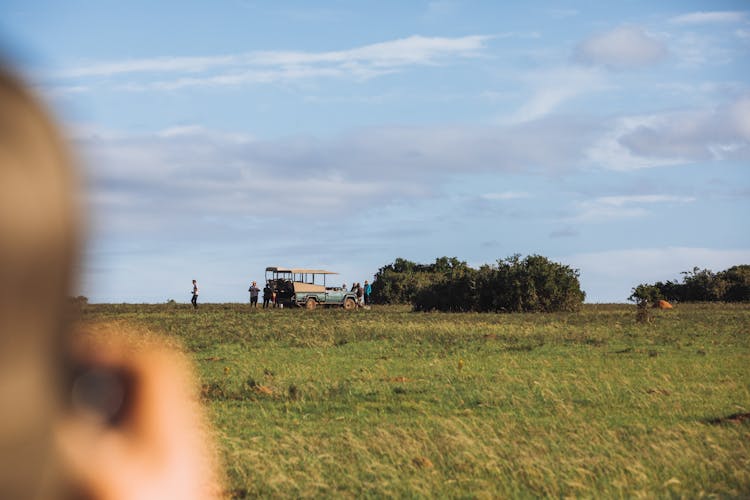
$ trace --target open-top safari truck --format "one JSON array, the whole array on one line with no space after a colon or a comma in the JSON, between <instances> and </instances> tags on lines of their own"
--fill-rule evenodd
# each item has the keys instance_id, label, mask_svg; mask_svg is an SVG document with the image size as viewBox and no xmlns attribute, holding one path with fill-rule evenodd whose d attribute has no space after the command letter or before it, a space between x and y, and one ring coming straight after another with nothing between
<instances>
[{"instance_id":1,"label":"open-top safari truck","mask_svg":"<svg viewBox=\"0 0 750 500\"><path fill-rule=\"evenodd\" d=\"M326 276L339 274L333 271L275 267L266 267L265 280L276 294L277 304L281 304L285 307L296 306L304 307L311 310L321 306L337 306L349 310L356 308L356 295L340 287L326 286Z\"/></svg>"}]
</instances>

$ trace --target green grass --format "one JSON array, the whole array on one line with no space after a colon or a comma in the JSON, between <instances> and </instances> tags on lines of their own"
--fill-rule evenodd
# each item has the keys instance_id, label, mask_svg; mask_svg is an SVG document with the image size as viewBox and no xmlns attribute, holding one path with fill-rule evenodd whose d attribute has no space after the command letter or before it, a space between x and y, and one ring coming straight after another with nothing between
<instances>
[{"instance_id":1,"label":"green grass","mask_svg":"<svg viewBox=\"0 0 750 500\"><path fill-rule=\"evenodd\" d=\"M708 304L680 305L671 311L655 311L652 324L636 324L634 305L588 305L575 314L476 314L412 313L405 307L381 307L356 311L250 310L240 304L209 304L194 312L186 306L148 305L94 305L83 308L84 321L119 320L135 323L178 339L197 364L205 402L215 424L231 496L442 497L655 497L750 497L750 422L710 420L750 411L750 305Z\"/></svg>"}]
</instances>

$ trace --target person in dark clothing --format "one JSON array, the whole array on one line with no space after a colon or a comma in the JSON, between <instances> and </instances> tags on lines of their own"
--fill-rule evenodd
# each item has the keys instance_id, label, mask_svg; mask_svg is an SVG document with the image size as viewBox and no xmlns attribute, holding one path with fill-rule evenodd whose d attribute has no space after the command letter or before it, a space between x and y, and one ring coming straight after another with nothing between
<instances>
[{"instance_id":1,"label":"person in dark clothing","mask_svg":"<svg viewBox=\"0 0 750 500\"><path fill-rule=\"evenodd\" d=\"M253 307L257 308L258 298L258 297L260 290L257 286L255 281L254 280L248 290L250 293L250 303L251 307Z\"/></svg>"},{"instance_id":2,"label":"person in dark clothing","mask_svg":"<svg viewBox=\"0 0 750 500\"><path fill-rule=\"evenodd\" d=\"M364 289L363 288L358 282L356 286L356 291L355 291L357 299L357 303L359 306L363 306Z\"/></svg>"},{"instance_id":3,"label":"person in dark clothing","mask_svg":"<svg viewBox=\"0 0 750 500\"><path fill-rule=\"evenodd\" d=\"M195 310L196 309L198 308L197 300L198 300L199 291L196 280L195 279L191 281L193 286L192 293L192 297L191 302Z\"/></svg>"},{"instance_id":4,"label":"person in dark clothing","mask_svg":"<svg viewBox=\"0 0 750 500\"><path fill-rule=\"evenodd\" d=\"M268 308L271 301L272 296L273 292L269 284L267 282L263 289L263 309Z\"/></svg>"}]
</instances>

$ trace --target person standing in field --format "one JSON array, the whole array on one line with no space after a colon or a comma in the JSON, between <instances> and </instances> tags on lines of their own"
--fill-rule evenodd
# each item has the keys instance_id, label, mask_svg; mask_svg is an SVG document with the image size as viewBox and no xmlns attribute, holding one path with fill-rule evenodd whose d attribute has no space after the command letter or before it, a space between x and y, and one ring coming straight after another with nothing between
<instances>
[{"instance_id":1,"label":"person standing in field","mask_svg":"<svg viewBox=\"0 0 750 500\"><path fill-rule=\"evenodd\" d=\"M248 290L250 293L250 303L251 307L253 307L257 308L258 298L258 297L260 290L257 286L255 281L254 280Z\"/></svg>"},{"instance_id":2,"label":"person standing in field","mask_svg":"<svg viewBox=\"0 0 750 500\"><path fill-rule=\"evenodd\" d=\"M362 286L358 283L356 285L356 291L357 303L359 306L363 306L364 291Z\"/></svg>"},{"instance_id":3,"label":"person standing in field","mask_svg":"<svg viewBox=\"0 0 750 500\"><path fill-rule=\"evenodd\" d=\"M263 290L263 308L265 309L269 307L269 304L271 300L272 294L273 293L269 283L266 283Z\"/></svg>"},{"instance_id":4,"label":"person standing in field","mask_svg":"<svg viewBox=\"0 0 750 500\"><path fill-rule=\"evenodd\" d=\"M197 282L194 278L192 281L193 288L192 289L192 297L191 302L195 310L198 308L197 299L198 301L199 289L197 283Z\"/></svg>"},{"instance_id":5,"label":"person standing in field","mask_svg":"<svg viewBox=\"0 0 750 500\"><path fill-rule=\"evenodd\" d=\"M365 280L364 285L364 304L369 306L370 302L370 297L372 289L371 288L371 284L369 284L368 280Z\"/></svg>"}]
</instances>

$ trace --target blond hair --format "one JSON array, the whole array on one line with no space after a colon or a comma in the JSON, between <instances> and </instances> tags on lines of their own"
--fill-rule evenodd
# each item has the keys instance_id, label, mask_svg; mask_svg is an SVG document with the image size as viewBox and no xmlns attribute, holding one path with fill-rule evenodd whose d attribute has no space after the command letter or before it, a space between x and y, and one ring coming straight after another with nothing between
<instances>
[{"instance_id":1,"label":"blond hair","mask_svg":"<svg viewBox=\"0 0 750 500\"><path fill-rule=\"evenodd\" d=\"M68 320L68 297L71 293L78 250L79 226L75 195L77 184L67 147L47 112L21 81L0 67L0 218L0 498L47 498L61 495L52 437L54 421L62 409L61 390L65 381L65 350Z\"/></svg>"}]
</instances>

